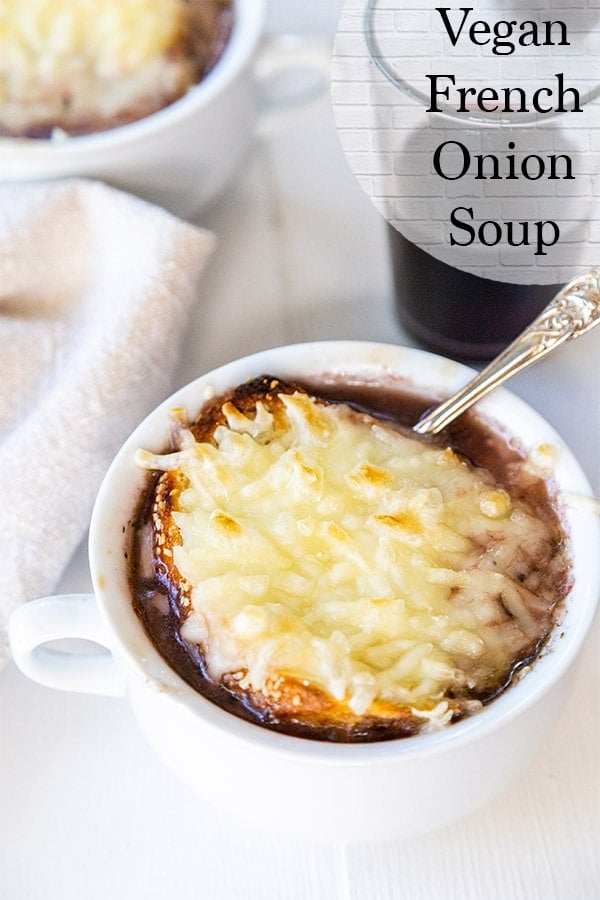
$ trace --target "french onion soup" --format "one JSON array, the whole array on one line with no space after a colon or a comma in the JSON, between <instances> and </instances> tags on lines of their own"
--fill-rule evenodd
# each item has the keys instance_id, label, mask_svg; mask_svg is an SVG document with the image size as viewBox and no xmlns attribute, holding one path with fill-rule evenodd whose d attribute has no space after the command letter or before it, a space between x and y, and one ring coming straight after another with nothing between
<instances>
[{"instance_id":1,"label":"french onion soup","mask_svg":"<svg viewBox=\"0 0 600 900\"><path fill-rule=\"evenodd\" d=\"M430 403L405 392L370 384L292 384L264 375L207 402L193 422L182 409L173 410L172 446L157 454L140 447L135 462L149 472L128 551L134 606L156 648L185 681L224 709L269 728L307 738L352 742L397 738L441 728L474 713L508 687L536 657L557 620L571 581L566 539L550 487L515 446L473 414L466 414L437 438L418 438L409 428Z\"/></svg>"},{"instance_id":2,"label":"french onion soup","mask_svg":"<svg viewBox=\"0 0 600 900\"><path fill-rule=\"evenodd\" d=\"M205 77L221 56L229 38L233 22L233 0L102 0L3 0L1 7L0 42L0 134L21 137L44 138L56 133L81 134L106 130L144 117L174 102Z\"/></svg>"}]
</instances>

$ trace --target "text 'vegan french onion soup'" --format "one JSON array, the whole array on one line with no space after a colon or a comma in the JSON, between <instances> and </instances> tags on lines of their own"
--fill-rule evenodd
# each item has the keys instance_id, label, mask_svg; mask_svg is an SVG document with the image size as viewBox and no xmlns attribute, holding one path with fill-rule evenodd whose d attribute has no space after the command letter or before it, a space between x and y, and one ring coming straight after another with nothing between
<instances>
[{"instance_id":1,"label":"text 'vegan french onion soup'","mask_svg":"<svg viewBox=\"0 0 600 900\"><path fill-rule=\"evenodd\" d=\"M101 0L0 0L0 135L46 138L58 130L74 135L106 130L144 117L172 103L205 77L220 57L230 36L233 20L233 0Z\"/></svg>"},{"instance_id":2,"label":"text 'vegan french onion soup'","mask_svg":"<svg viewBox=\"0 0 600 900\"><path fill-rule=\"evenodd\" d=\"M439 438L420 439L406 428L429 403L370 385L303 387L264 375L208 402L194 422L188 422L184 410L173 410L173 446L158 454L140 448L135 461L152 472L138 514L130 556L134 605L157 649L189 684L230 712L276 730L313 739L365 741L403 737L443 727L477 711L504 690L537 655L557 619L571 579L565 536L547 484L509 443L469 413Z\"/></svg>"}]
</instances>

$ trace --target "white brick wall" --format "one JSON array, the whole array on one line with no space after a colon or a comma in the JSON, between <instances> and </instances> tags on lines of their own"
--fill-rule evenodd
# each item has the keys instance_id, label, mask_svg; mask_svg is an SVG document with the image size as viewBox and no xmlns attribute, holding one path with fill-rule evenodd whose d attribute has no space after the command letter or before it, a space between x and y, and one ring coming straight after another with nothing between
<instances>
[{"instance_id":1,"label":"white brick wall","mask_svg":"<svg viewBox=\"0 0 600 900\"><path fill-rule=\"evenodd\" d=\"M552 283L568 279L582 269L600 262L600 99L585 103L584 112L549 117L527 127L487 127L459 115L455 119L425 112L426 104L413 100L387 80L370 57L363 30L366 0L348 0L340 21L332 67L332 96L337 127L347 159L359 183L385 217L409 238L440 259L466 270L510 280ZM576 86L587 93L600 77L600 0L529 0L527 17L519 9L518 0L478 0L472 18L489 20L531 18L538 7L540 19L566 20L572 47L535 48L531 53L519 47L511 56L494 56L488 47L474 47L463 35L454 49L431 0L379 0L374 21L378 42L393 72L423 91L430 91L425 74L453 74L463 87L524 87L530 91L548 84L547 78L560 71L565 73L565 86ZM503 171L507 171L506 153L514 153L518 163L526 154L537 154L547 162L549 154L569 154L576 180L478 180L470 174L459 180L445 180L433 171L433 153L443 141L461 141L472 153L495 153ZM496 247L484 247L476 242L462 249L450 246L450 214L456 206L474 207L474 228L482 221L529 221L532 236L535 220L555 220L561 229L561 241L543 257L533 256L533 248L512 248L504 241ZM456 23L460 4L453 5L452 21ZM511 139L517 145L514 151L507 148ZM465 232L455 232L461 241Z\"/></svg>"}]
</instances>

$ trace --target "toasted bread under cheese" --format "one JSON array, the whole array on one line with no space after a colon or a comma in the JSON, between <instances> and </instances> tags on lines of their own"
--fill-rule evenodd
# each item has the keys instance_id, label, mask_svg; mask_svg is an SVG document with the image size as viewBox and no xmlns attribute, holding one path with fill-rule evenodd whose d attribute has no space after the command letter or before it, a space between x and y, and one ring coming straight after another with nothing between
<instances>
[{"instance_id":1,"label":"toasted bread under cheese","mask_svg":"<svg viewBox=\"0 0 600 900\"><path fill-rule=\"evenodd\" d=\"M550 628L558 597L549 580L540 580L540 567L565 566L551 527L532 512L522 498L514 499L486 472L473 468L448 447L425 442L343 403L326 402L276 378L264 375L209 403L189 426L182 410L174 411L176 449L161 455L138 451L138 464L162 472L156 485L152 513L156 567L182 612L181 639L201 649L209 677L235 695L264 722L299 724L310 733L404 735L442 726L481 707L481 702L508 683L516 666L533 656Z\"/></svg>"}]
</instances>

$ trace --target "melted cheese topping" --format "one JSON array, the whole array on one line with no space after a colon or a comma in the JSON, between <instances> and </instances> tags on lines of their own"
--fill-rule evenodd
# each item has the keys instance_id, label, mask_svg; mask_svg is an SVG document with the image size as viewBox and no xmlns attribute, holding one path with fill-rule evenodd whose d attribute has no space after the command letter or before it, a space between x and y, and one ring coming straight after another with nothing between
<instances>
[{"instance_id":1,"label":"melted cheese topping","mask_svg":"<svg viewBox=\"0 0 600 900\"><path fill-rule=\"evenodd\" d=\"M0 0L0 124L14 132L26 129L31 124L82 118L113 116L150 94L160 97L184 86L177 83L184 77L168 54L183 33L185 4L177 0L19 0Z\"/></svg>"},{"instance_id":2,"label":"melted cheese topping","mask_svg":"<svg viewBox=\"0 0 600 900\"><path fill-rule=\"evenodd\" d=\"M549 606L524 586L524 558L533 559L548 540L547 527L482 471L471 468L453 452L413 438L341 404L323 404L302 393L278 395L284 410L275 417L259 401L254 418L244 416L230 402L222 408L228 423L215 429L214 441L198 443L188 431L178 452L160 456L138 450L137 463L147 468L182 473L186 486L176 499L173 517L182 542L173 546L173 562L188 592L189 611L181 636L202 646L209 673L217 681L234 672L242 689L266 692L282 676L315 686L362 716L375 699L411 708L416 714L445 725L451 716L443 700L450 692L463 693L510 669L514 654L534 640Z\"/></svg>"}]
</instances>

